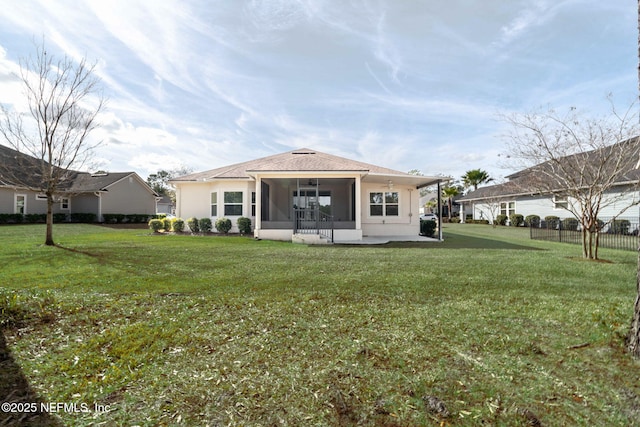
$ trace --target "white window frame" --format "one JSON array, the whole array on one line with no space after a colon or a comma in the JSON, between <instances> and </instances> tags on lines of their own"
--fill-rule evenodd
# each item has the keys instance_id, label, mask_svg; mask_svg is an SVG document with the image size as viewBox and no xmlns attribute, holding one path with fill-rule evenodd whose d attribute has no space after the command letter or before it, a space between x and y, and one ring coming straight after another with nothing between
<instances>
[{"instance_id":1,"label":"white window frame","mask_svg":"<svg viewBox=\"0 0 640 427\"><path fill-rule=\"evenodd\" d=\"M368 216L372 218L396 218L400 217L400 191L370 191L368 194ZM372 195L381 193L382 197L381 203L373 203ZM372 206L379 206L383 209L380 215L373 214L371 210ZM388 194L396 194L397 202L393 203L387 201ZM396 214L388 214L388 209L394 206L397 208Z\"/></svg>"},{"instance_id":2,"label":"white window frame","mask_svg":"<svg viewBox=\"0 0 640 427\"><path fill-rule=\"evenodd\" d=\"M231 216L234 217L239 217L243 216L244 212L244 191L223 191L223 198L224 216L227 217ZM241 198L240 202L227 202L227 194L231 193L240 193ZM232 213L227 213L227 207L236 207L240 205L240 214Z\"/></svg>"},{"instance_id":3,"label":"white window frame","mask_svg":"<svg viewBox=\"0 0 640 427\"><path fill-rule=\"evenodd\" d=\"M14 214L21 214L25 215L27 212L27 195L25 194L15 194L14 197ZM19 212L18 205L18 198L19 198L21 197L23 201L22 208L23 212Z\"/></svg>"},{"instance_id":4,"label":"white window frame","mask_svg":"<svg viewBox=\"0 0 640 427\"><path fill-rule=\"evenodd\" d=\"M254 217L255 217L256 209L256 192L254 191L252 192L251 193L251 216Z\"/></svg>"},{"instance_id":5,"label":"white window frame","mask_svg":"<svg viewBox=\"0 0 640 427\"><path fill-rule=\"evenodd\" d=\"M553 198L552 203L553 201L554 210L567 210L569 206L568 197L566 196L554 195Z\"/></svg>"},{"instance_id":6,"label":"white window frame","mask_svg":"<svg viewBox=\"0 0 640 427\"><path fill-rule=\"evenodd\" d=\"M219 192L215 191L210 193L210 201L209 199L210 205L210 216L213 217L217 217L218 215L218 202L217 195L218 193ZM214 211L214 207L215 209L215 214Z\"/></svg>"},{"instance_id":7,"label":"white window frame","mask_svg":"<svg viewBox=\"0 0 640 427\"><path fill-rule=\"evenodd\" d=\"M517 211L516 207L516 202L517 201L514 200L510 201L500 202L500 206L499 211L501 215L506 215L507 218L510 218L511 214L515 214ZM504 204L504 208L503 210L503 206Z\"/></svg>"},{"instance_id":8,"label":"white window frame","mask_svg":"<svg viewBox=\"0 0 640 427\"><path fill-rule=\"evenodd\" d=\"M60 200L60 209L63 210L69 210L70 208L70 198L66 197L61 197Z\"/></svg>"}]
</instances>

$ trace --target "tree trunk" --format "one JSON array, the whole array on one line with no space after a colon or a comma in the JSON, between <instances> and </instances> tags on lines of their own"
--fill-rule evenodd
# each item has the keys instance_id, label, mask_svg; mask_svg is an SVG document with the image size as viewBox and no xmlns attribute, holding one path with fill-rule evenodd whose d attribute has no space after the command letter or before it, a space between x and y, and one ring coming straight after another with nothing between
<instances>
[{"instance_id":1,"label":"tree trunk","mask_svg":"<svg viewBox=\"0 0 640 427\"><path fill-rule=\"evenodd\" d=\"M640 243L639 241L638 252L638 266L637 268L638 272L636 280L637 292L634 307L634 313L630 329L627 336L626 343L628 351L636 358L640 358Z\"/></svg>"},{"instance_id":2,"label":"tree trunk","mask_svg":"<svg viewBox=\"0 0 640 427\"><path fill-rule=\"evenodd\" d=\"M636 358L640 358L640 239L639 237L638 246L638 254L637 269L636 286L637 288L633 316L630 329L627 336L626 343L628 351ZM638 94L640 100L640 0L638 0L638 79L639 89Z\"/></svg>"},{"instance_id":3,"label":"tree trunk","mask_svg":"<svg viewBox=\"0 0 640 427\"><path fill-rule=\"evenodd\" d=\"M47 196L47 204L46 227L46 234L45 245L50 246L54 246L53 235L53 196L49 194Z\"/></svg>"}]
</instances>

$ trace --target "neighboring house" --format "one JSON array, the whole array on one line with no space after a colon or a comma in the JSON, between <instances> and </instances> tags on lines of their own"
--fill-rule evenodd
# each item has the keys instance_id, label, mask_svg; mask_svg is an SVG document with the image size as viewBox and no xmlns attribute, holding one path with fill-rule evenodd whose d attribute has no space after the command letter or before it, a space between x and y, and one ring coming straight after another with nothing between
<instances>
[{"instance_id":1,"label":"neighboring house","mask_svg":"<svg viewBox=\"0 0 640 427\"><path fill-rule=\"evenodd\" d=\"M158 198L157 205L157 213L172 214L176 213L175 212L175 207L172 200L170 196L166 195L162 195L162 196Z\"/></svg>"},{"instance_id":2,"label":"neighboring house","mask_svg":"<svg viewBox=\"0 0 640 427\"><path fill-rule=\"evenodd\" d=\"M176 187L176 216L184 218L211 218L212 222L223 216L232 220L233 230L237 230L236 221L239 217L251 218L255 237L263 239L313 241L312 236L337 241L359 241L365 236L417 236L420 230L418 204L419 188L440 183L444 178L417 176L308 149L300 149L284 153L176 178L170 182Z\"/></svg>"},{"instance_id":3,"label":"neighboring house","mask_svg":"<svg viewBox=\"0 0 640 427\"><path fill-rule=\"evenodd\" d=\"M419 203L419 210L420 214L434 213L438 215L438 197L437 192L430 192L420 198ZM447 199L440 198L441 206L441 218L448 218L448 210L449 208ZM458 199L462 196L457 196L452 199L452 216L455 217L459 215L460 210L460 206L458 203Z\"/></svg>"},{"instance_id":4,"label":"neighboring house","mask_svg":"<svg viewBox=\"0 0 640 427\"><path fill-rule=\"evenodd\" d=\"M508 181L504 183L479 188L458 199L461 211L461 220L465 220L465 215L471 215L474 220L487 220L492 221L500 214L508 216L512 214L519 214L525 217L529 215L538 215L543 221L546 216L555 216L562 219L574 217L566 208L574 201L564 195L561 183L553 184L554 190L542 194L538 192L527 190L529 183L535 179L540 179L540 169L546 167L546 162L535 167L519 171L506 177ZM626 171L604 196L601 202L600 218L607 220L614 218L623 219L629 219L637 223L639 212L637 203L640 198L638 187L640 172L635 158L625 160L627 166L624 170ZM591 165L594 170L598 168L600 156L597 151L583 153L585 157L592 156L594 160ZM571 155L563 159L572 161ZM551 176L547 173L544 178Z\"/></svg>"},{"instance_id":5,"label":"neighboring house","mask_svg":"<svg viewBox=\"0 0 640 427\"><path fill-rule=\"evenodd\" d=\"M68 176L56 196L53 213L76 214L96 214L96 221L102 221L104 214L131 214L152 215L156 213L156 195L146 182L133 172L98 173L94 174L69 170ZM45 214L47 210L47 203L45 195L32 189L38 187L37 174L32 177L24 177L26 161L33 165L37 160L4 146L0 145L0 213L19 214Z\"/></svg>"}]
</instances>

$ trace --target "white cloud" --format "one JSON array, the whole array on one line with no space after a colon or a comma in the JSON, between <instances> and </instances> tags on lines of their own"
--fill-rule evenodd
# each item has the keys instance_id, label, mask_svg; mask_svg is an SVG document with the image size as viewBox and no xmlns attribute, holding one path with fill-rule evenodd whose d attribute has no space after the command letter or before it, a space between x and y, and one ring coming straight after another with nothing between
<instances>
[{"instance_id":1,"label":"white cloud","mask_svg":"<svg viewBox=\"0 0 640 427\"><path fill-rule=\"evenodd\" d=\"M636 93L636 5L592 0L512 0L487 0L481 4L460 0L445 2L398 2L390 0L294 0L210 2L203 0L180 2L88 0L84 2L23 0L1 7L0 102L17 106L22 100L19 82L10 74L18 70L17 59L31 53L34 37L44 36L52 52L95 61L109 101L100 121L105 125L94 135L107 142L98 153L111 171L138 168L148 174L170 158L199 170L304 146L400 170L419 169L426 173L457 174L473 167L493 168L500 145L496 111L524 111L543 104L601 106L605 93Z\"/></svg>"}]
</instances>

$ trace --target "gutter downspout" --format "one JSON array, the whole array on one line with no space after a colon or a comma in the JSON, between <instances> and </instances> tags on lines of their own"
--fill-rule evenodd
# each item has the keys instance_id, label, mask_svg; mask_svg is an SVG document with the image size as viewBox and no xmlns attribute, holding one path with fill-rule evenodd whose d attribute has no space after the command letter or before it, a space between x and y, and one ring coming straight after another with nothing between
<instances>
[{"instance_id":1,"label":"gutter downspout","mask_svg":"<svg viewBox=\"0 0 640 427\"><path fill-rule=\"evenodd\" d=\"M94 194L98 199L98 208L97 221L99 222L103 222L102 215L102 206L101 193L99 192L94 192Z\"/></svg>"}]
</instances>

